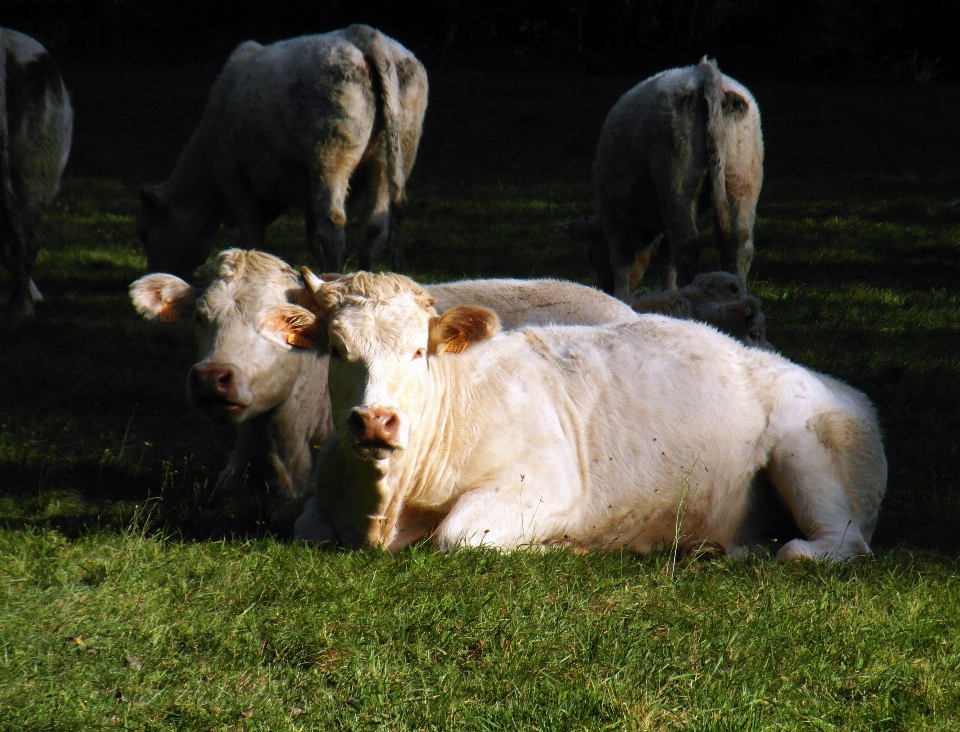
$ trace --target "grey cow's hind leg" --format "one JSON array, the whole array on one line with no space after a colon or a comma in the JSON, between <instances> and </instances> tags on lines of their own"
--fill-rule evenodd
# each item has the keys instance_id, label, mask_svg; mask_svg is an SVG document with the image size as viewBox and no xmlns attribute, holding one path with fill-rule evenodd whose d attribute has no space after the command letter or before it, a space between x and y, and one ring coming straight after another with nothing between
<instances>
[{"instance_id":1,"label":"grey cow's hind leg","mask_svg":"<svg viewBox=\"0 0 960 732\"><path fill-rule=\"evenodd\" d=\"M344 267L345 247L345 234L343 228L329 227L321 234L313 208L308 206L305 211L306 242L311 253L321 265L325 273L341 273Z\"/></svg>"},{"instance_id":2,"label":"grey cow's hind leg","mask_svg":"<svg viewBox=\"0 0 960 732\"><path fill-rule=\"evenodd\" d=\"M632 298L631 280L640 281L634 274L634 268L637 261L637 254L649 243L649 239L641 242L643 234L631 228L629 222L625 221L615 206L601 200L600 205L603 228L609 250L609 259L613 277L613 295L622 301L629 304Z\"/></svg>"},{"instance_id":3,"label":"grey cow's hind leg","mask_svg":"<svg viewBox=\"0 0 960 732\"><path fill-rule=\"evenodd\" d=\"M361 159L363 148L359 146L338 147L334 146L320 154L317 167L311 173L309 206L308 227L312 225L312 231L308 230L308 243L315 256L322 260L325 272L342 272L345 260L345 234L344 229L347 220L346 203L350 179Z\"/></svg>"},{"instance_id":4,"label":"grey cow's hind leg","mask_svg":"<svg viewBox=\"0 0 960 732\"><path fill-rule=\"evenodd\" d=\"M398 222L391 220L390 193L389 185L386 175L386 165L381 155L376 155L362 168L365 185L363 219L363 226L358 254L359 268L371 271L389 241L391 245L393 260L392 265L395 272L403 271L403 250L398 251L398 238L395 231Z\"/></svg>"},{"instance_id":5,"label":"grey cow's hind leg","mask_svg":"<svg viewBox=\"0 0 960 732\"><path fill-rule=\"evenodd\" d=\"M699 234L696 222L696 205L700 180L689 180L679 194L660 194L663 220L666 226L666 236L669 241L671 252L671 261L676 273L676 287L683 287L690 284L700 269Z\"/></svg>"}]
</instances>

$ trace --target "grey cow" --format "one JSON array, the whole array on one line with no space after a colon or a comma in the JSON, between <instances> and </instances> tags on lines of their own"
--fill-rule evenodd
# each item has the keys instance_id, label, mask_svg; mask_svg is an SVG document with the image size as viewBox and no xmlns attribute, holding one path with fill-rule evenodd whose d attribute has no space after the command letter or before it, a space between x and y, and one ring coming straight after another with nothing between
<instances>
[{"instance_id":1,"label":"grey cow","mask_svg":"<svg viewBox=\"0 0 960 732\"><path fill-rule=\"evenodd\" d=\"M34 304L43 299L32 279L32 271L40 246L40 230L41 218L58 192L62 174L67 162L72 142L73 113L68 94L53 59L43 46L31 37L10 29L0 28L0 164L0 262L11 273L12 291L5 310L13 316L34 314Z\"/></svg>"},{"instance_id":2,"label":"grey cow","mask_svg":"<svg viewBox=\"0 0 960 732\"><path fill-rule=\"evenodd\" d=\"M623 95L610 111L602 129L592 173L604 232L608 244L614 296L628 300L630 276L640 254L646 250L660 233L666 232L675 271L675 284L688 285L699 270L698 214L713 210L722 269L737 274L745 284L752 258L755 210L762 182L763 147L758 106L747 88L720 72L715 62L704 58L699 65L664 71L642 82Z\"/></svg>"},{"instance_id":3,"label":"grey cow","mask_svg":"<svg viewBox=\"0 0 960 732\"><path fill-rule=\"evenodd\" d=\"M405 183L414 165L427 103L428 86L425 68L405 47L369 26L355 25L325 34L299 37L264 46L248 40L236 48L213 85L202 118L167 181L141 188L137 231L147 253L149 271L171 272L185 278L208 257L220 222L237 223L244 248L263 247L265 227L287 207L298 206L305 210L307 244L327 271L341 272L344 263L346 200L351 182L365 191L365 212L358 259L360 266L369 269L389 238L393 246L394 269L404 268L399 232L405 201Z\"/></svg>"}]
</instances>

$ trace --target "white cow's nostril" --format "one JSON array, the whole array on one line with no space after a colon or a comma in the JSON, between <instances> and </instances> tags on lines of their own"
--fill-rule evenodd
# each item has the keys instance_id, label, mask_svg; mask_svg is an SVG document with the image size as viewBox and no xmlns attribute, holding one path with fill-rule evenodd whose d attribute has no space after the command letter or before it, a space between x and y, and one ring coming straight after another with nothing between
<instances>
[{"instance_id":1,"label":"white cow's nostril","mask_svg":"<svg viewBox=\"0 0 960 732\"><path fill-rule=\"evenodd\" d=\"M394 441L398 433L400 425L400 417L394 410L386 408L376 408L358 407L353 410L348 419L348 428L361 443L384 443L389 444Z\"/></svg>"}]
</instances>

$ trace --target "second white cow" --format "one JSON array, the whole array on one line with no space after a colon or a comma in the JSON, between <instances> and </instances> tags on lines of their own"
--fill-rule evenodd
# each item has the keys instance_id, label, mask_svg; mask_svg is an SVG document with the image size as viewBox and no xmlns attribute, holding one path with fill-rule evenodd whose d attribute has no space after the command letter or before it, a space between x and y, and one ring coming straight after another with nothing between
<instances>
[{"instance_id":1,"label":"second white cow","mask_svg":"<svg viewBox=\"0 0 960 732\"><path fill-rule=\"evenodd\" d=\"M764 472L803 535L782 546L778 559L810 558L841 560L868 553L886 483L887 467L874 409L861 392L767 352L745 347L704 325L652 315L612 326L536 327L501 333L496 315L483 307L459 306L438 315L428 292L401 275L357 273L329 283L307 276L319 313L313 321L282 307L263 319L279 340L307 335L330 352L329 388L337 439L330 438L318 465L317 496L297 525L298 535L355 548L373 545L395 550L429 534L439 546L482 545L507 550L526 545L564 544L645 552L665 547L685 549L708 544L734 554L746 551L765 528L754 510L762 488L757 475Z\"/></svg>"}]
</instances>

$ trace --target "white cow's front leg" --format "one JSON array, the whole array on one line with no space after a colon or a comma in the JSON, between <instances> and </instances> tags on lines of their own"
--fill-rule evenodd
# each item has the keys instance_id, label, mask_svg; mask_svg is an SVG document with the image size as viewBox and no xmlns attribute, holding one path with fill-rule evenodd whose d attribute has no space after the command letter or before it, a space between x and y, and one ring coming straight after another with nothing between
<instances>
[{"instance_id":1,"label":"white cow's front leg","mask_svg":"<svg viewBox=\"0 0 960 732\"><path fill-rule=\"evenodd\" d=\"M311 496L305 501L302 512L296 521L294 527L294 538L299 541L320 544L337 544L337 533L323 515L316 503L315 497Z\"/></svg>"},{"instance_id":2,"label":"white cow's front leg","mask_svg":"<svg viewBox=\"0 0 960 732\"><path fill-rule=\"evenodd\" d=\"M540 490L524 485L525 477L518 474L515 486L477 488L464 493L438 527L433 541L443 549L459 546L486 546L508 551L523 546L536 546L562 540L572 519L573 512L570 499L565 491L554 489Z\"/></svg>"}]
</instances>

